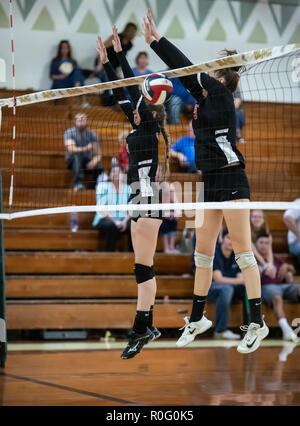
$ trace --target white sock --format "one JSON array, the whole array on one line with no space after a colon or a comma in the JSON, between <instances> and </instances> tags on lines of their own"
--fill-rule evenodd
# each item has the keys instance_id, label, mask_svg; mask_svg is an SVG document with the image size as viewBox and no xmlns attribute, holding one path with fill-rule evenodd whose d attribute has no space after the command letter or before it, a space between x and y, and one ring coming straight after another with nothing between
<instances>
[{"instance_id":1,"label":"white sock","mask_svg":"<svg viewBox=\"0 0 300 426\"><path fill-rule=\"evenodd\" d=\"M279 320L279 324L281 328L284 335L286 335L290 333L291 331L292 333L292 329L288 323L286 318L282 318Z\"/></svg>"}]
</instances>

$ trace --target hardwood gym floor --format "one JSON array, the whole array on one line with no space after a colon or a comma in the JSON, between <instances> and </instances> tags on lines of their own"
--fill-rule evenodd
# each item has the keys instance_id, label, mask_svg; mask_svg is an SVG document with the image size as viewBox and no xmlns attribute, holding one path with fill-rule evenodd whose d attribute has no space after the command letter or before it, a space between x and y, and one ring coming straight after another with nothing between
<instances>
[{"instance_id":1,"label":"hardwood gym floor","mask_svg":"<svg viewBox=\"0 0 300 426\"><path fill-rule=\"evenodd\" d=\"M126 361L120 359L120 352L125 342L105 343L84 343L10 344L6 368L0 371L0 405L233 405L300 405L300 346L280 341L267 340L259 350L252 354L242 355L236 352L236 343L209 341L202 340L185 349L176 349L173 341L162 341L154 343L134 359Z\"/></svg>"}]
</instances>

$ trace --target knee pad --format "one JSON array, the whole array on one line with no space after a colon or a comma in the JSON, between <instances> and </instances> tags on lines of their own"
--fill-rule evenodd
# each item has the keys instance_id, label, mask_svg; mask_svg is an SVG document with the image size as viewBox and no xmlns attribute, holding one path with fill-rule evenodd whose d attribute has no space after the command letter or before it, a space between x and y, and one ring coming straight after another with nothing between
<instances>
[{"instance_id":1,"label":"knee pad","mask_svg":"<svg viewBox=\"0 0 300 426\"><path fill-rule=\"evenodd\" d=\"M256 260L252 251L247 251L249 252L238 253L240 254L235 255L235 259L241 271L242 270L248 268L256 264L257 264Z\"/></svg>"},{"instance_id":2,"label":"knee pad","mask_svg":"<svg viewBox=\"0 0 300 426\"><path fill-rule=\"evenodd\" d=\"M134 269L135 274L137 283L139 284L149 280L153 278L155 275L153 266L148 266L140 264L135 264Z\"/></svg>"},{"instance_id":3,"label":"knee pad","mask_svg":"<svg viewBox=\"0 0 300 426\"><path fill-rule=\"evenodd\" d=\"M198 253L196 250L194 253L194 259L196 267L203 268L211 268L213 265L214 256L209 256L204 254Z\"/></svg>"}]
</instances>

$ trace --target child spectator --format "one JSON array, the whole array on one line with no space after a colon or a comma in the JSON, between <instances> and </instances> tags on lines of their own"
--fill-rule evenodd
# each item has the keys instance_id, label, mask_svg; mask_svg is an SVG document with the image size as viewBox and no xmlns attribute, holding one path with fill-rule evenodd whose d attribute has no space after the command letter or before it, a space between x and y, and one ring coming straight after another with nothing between
<instances>
[{"instance_id":1,"label":"child spectator","mask_svg":"<svg viewBox=\"0 0 300 426\"><path fill-rule=\"evenodd\" d=\"M178 159L180 165L184 171L191 173L196 173L197 169L195 163L195 150L194 145L195 141L195 137L191 121L188 128L188 135L180 138L174 143L171 147L170 153L171 157Z\"/></svg>"},{"instance_id":2,"label":"child spectator","mask_svg":"<svg viewBox=\"0 0 300 426\"><path fill-rule=\"evenodd\" d=\"M120 146L118 154L118 163L123 172L127 173L129 165L129 161L128 150L126 139L129 133L129 131L121 131L118 138Z\"/></svg>"},{"instance_id":3,"label":"child spectator","mask_svg":"<svg viewBox=\"0 0 300 426\"><path fill-rule=\"evenodd\" d=\"M285 212L283 218L285 223L289 230L288 233L288 241L290 253L296 256L298 260L298 261L300 265L300 209L298 210L294 210L290 209ZM300 198L295 201L300 202Z\"/></svg>"},{"instance_id":4,"label":"child spectator","mask_svg":"<svg viewBox=\"0 0 300 426\"><path fill-rule=\"evenodd\" d=\"M293 274L296 272L293 266L283 262L279 257L274 256L274 265L276 273L274 278L272 278L266 273L265 266L259 265L259 268L261 273L262 293L262 298L265 303L274 309L274 311L278 319L279 325L282 330L284 340L298 341L297 337L293 330L288 323L286 317L283 307L283 300L288 300L295 303L300 303L300 284L293 284ZM256 245L257 250L262 257L266 259L269 253L269 247L271 243L269 234L265 233L262 233L257 236Z\"/></svg>"},{"instance_id":5,"label":"child spectator","mask_svg":"<svg viewBox=\"0 0 300 426\"><path fill-rule=\"evenodd\" d=\"M140 52L139 52L135 59L136 67L135 66L132 70L135 76L139 76L153 73L154 72L148 69L149 61L149 57L147 52L142 51Z\"/></svg>"},{"instance_id":6,"label":"child spectator","mask_svg":"<svg viewBox=\"0 0 300 426\"><path fill-rule=\"evenodd\" d=\"M93 224L99 231L105 235L106 243L105 251L110 252L114 252L116 248L117 237L121 234L124 233L130 234L130 216L127 211L111 211L113 212L106 211L100 212L100 211L95 214ZM127 204L131 191L130 186L123 183L123 178L121 168L117 166L111 167L110 176L110 182L101 182L97 185L96 192L96 201L98 206ZM131 245L128 249L132 249Z\"/></svg>"},{"instance_id":7,"label":"child spectator","mask_svg":"<svg viewBox=\"0 0 300 426\"><path fill-rule=\"evenodd\" d=\"M273 266L272 238L270 234L270 239L271 243L269 246L269 252L266 259L260 255L256 248L256 244L255 243L258 235L262 233L269 233L269 227L265 219L264 212L261 210L252 210L250 214L251 233L252 247L253 252L256 259L258 263L265 267L265 272L272 278L274 278L276 273L275 269Z\"/></svg>"},{"instance_id":8,"label":"child spectator","mask_svg":"<svg viewBox=\"0 0 300 426\"><path fill-rule=\"evenodd\" d=\"M228 231L225 227L222 231L221 244L216 246L213 267L213 281L208 294L208 301L216 302L216 316L214 337L218 339L223 339L236 340L240 339L240 335L234 333L227 328L228 319L231 303L233 299L245 302L245 288L242 274L236 262L231 240Z\"/></svg>"},{"instance_id":9,"label":"child spectator","mask_svg":"<svg viewBox=\"0 0 300 426\"><path fill-rule=\"evenodd\" d=\"M166 103L166 107L168 115L168 124L177 125L180 123L180 113L185 110L191 113L193 110L195 103L195 99L182 84L179 78L173 78L171 79L173 86L173 91L170 97Z\"/></svg>"},{"instance_id":10,"label":"child spectator","mask_svg":"<svg viewBox=\"0 0 300 426\"><path fill-rule=\"evenodd\" d=\"M85 170L91 171L93 176L93 183L94 187L98 176L103 170L100 164L101 158L100 142L97 135L87 128L87 115L79 112L75 117L75 127L66 130L64 136L64 141L66 149L66 157L67 167L73 170L74 176L74 191L82 190L84 187L83 182Z\"/></svg>"}]
</instances>

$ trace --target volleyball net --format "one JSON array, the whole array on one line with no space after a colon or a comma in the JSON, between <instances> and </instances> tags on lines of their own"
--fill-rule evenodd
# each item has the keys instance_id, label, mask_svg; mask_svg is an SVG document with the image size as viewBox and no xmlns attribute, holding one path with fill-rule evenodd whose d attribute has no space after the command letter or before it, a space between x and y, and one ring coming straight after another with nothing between
<instances>
[{"instance_id":1,"label":"volleyball net","mask_svg":"<svg viewBox=\"0 0 300 426\"><path fill-rule=\"evenodd\" d=\"M157 185L167 192L161 203L156 202L131 206L124 197L116 204L112 188L107 182L117 177L110 171L114 168L122 187L126 191L128 161L126 147L126 136L133 130L117 104L110 107L101 106L100 94L122 86L128 94L128 87L142 83L146 76L137 77L67 89L49 90L1 99L0 164L3 177L3 211L0 218L5 219L46 214L93 211L156 210L176 210L182 214L199 209L237 209L252 208L275 209L300 208L299 202L295 201L300 194L300 93L299 89L300 73L300 44L294 44L242 53L175 70L162 71L168 78L174 78L236 66L244 66L238 87L236 113L245 117L245 126L238 132L237 147L244 156L251 192L251 203L229 202L204 203L200 195L202 177L180 153L179 145L190 142L192 109L181 115L179 124L167 124L165 128L169 138L170 152L170 173L165 175L166 145L160 133L158 148L160 166L157 173ZM67 150L65 141L69 139L72 131L86 115L87 127L94 137L86 151L91 158L76 169L83 179L79 187L74 180L74 164L69 160L73 153ZM170 123L175 99L169 98L165 103ZM95 161L89 164L94 157Z\"/></svg>"}]
</instances>

